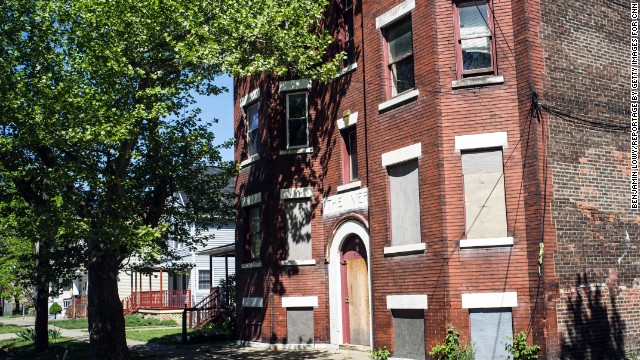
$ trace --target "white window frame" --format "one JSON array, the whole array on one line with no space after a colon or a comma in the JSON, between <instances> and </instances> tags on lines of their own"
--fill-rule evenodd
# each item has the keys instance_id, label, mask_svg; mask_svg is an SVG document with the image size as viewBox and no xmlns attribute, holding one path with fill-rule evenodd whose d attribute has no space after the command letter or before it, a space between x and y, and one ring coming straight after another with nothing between
<instances>
[{"instance_id":1,"label":"white window frame","mask_svg":"<svg viewBox=\"0 0 640 360\"><path fill-rule=\"evenodd\" d=\"M287 145L287 149L296 149L305 148L309 147L309 120L308 122L309 114L309 106L308 95L309 95L307 91L300 91L296 92L290 92L286 93L286 134L287 138L286 141ZM299 95L304 93L305 97L305 111L306 133L306 143L302 145L295 145L293 146L289 144L290 138L290 128L289 123L290 119L289 114L289 97L295 95ZM296 118L297 121L303 118Z\"/></svg>"},{"instance_id":2,"label":"white window frame","mask_svg":"<svg viewBox=\"0 0 640 360\"><path fill-rule=\"evenodd\" d=\"M208 269L199 269L198 272L198 290L205 290L209 291L212 286L212 275L210 270ZM203 282L202 272L209 272L209 287L207 288L202 288L201 286L202 280Z\"/></svg>"}]
</instances>

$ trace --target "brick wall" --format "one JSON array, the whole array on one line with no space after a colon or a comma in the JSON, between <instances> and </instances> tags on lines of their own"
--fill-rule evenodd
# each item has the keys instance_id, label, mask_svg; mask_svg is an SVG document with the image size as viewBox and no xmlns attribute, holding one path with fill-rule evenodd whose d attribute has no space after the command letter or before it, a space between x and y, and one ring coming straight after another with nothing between
<instances>
[{"instance_id":1,"label":"brick wall","mask_svg":"<svg viewBox=\"0 0 640 360\"><path fill-rule=\"evenodd\" d=\"M551 217L557 232L557 250L554 255L555 272L560 281L561 295L557 307L558 326L562 336L561 356L565 358L585 359L622 358L640 346L637 333L639 328L636 309L640 306L637 285L640 280L640 249L638 245L640 215L630 209L629 178L629 131L616 131L606 126L592 126L583 121L545 114L541 124L546 127L541 141L548 152L548 160L544 167L549 176L547 186L554 188L551 203ZM582 119L606 124L627 125L629 117L628 100L630 71L628 65L628 30L625 26L630 9L617 2L597 3L582 3L542 0L541 36L544 53L543 103L566 114Z\"/></svg>"}]
</instances>

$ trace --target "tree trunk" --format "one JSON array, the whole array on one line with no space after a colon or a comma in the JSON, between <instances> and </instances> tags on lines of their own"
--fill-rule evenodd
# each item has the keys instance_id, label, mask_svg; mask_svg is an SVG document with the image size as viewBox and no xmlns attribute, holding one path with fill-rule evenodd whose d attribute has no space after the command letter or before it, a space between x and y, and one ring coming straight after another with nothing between
<instances>
[{"instance_id":1,"label":"tree trunk","mask_svg":"<svg viewBox=\"0 0 640 360\"><path fill-rule=\"evenodd\" d=\"M48 338L48 303L49 291L48 284L41 282L36 288L35 311L36 309L35 330L35 351L39 352L47 350L49 345Z\"/></svg>"},{"instance_id":2,"label":"tree trunk","mask_svg":"<svg viewBox=\"0 0 640 360\"><path fill-rule=\"evenodd\" d=\"M125 335L125 326L122 305L119 299L117 286L118 264L113 255L107 250L101 249L99 254L91 254L90 258L96 259L88 263L88 280L89 288L87 292L88 300L88 312L91 358L95 360L116 360L129 359Z\"/></svg>"}]
</instances>

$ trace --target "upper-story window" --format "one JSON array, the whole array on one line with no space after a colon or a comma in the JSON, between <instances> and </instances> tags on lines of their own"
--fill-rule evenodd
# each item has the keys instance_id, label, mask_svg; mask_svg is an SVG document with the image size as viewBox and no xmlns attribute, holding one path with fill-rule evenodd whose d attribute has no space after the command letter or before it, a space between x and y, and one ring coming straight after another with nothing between
<instances>
[{"instance_id":1,"label":"upper-story window","mask_svg":"<svg viewBox=\"0 0 640 360\"><path fill-rule=\"evenodd\" d=\"M384 28L383 30L387 51L387 76L390 87L390 96L392 97L414 88L415 87L414 72L414 64L412 42L412 26L411 17L407 16Z\"/></svg>"},{"instance_id":2,"label":"upper-story window","mask_svg":"<svg viewBox=\"0 0 640 360\"><path fill-rule=\"evenodd\" d=\"M354 19L353 0L341 0L342 8L343 32L343 50L346 54L343 64L345 67L350 65L355 62L355 54L354 31Z\"/></svg>"},{"instance_id":3,"label":"upper-story window","mask_svg":"<svg viewBox=\"0 0 640 360\"><path fill-rule=\"evenodd\" d=\"M260 260L261 244L261 225L260 206L256 205L249 209L249 232L250 244L251 260Z\"/></svg>"},{"instance_id":4,"label":"upper-story window","mask_svg":"<svg viewBox=\"0 0 640 360\"><path fill-rule=\"evenodd\" d=\"M259 141L260 143L259 134L259 104L255 103L246 109L248 126L247 125L247 138L248 156L252 156L259 153Z\"/></svg>"},{"instance_id":5,"label":"upper-story window","mask_svg":"<svg viewBox=\"0 0 640 360\"><path fill-rule=\"evenodd\" d=\"M358 179L357 145L356 126L348 127L342 131L343 143L343 183L348 183Z\"/></svg>"},{"instance_id":6,"label":"upper-story window","mask_svg":"<svg viewBox=\"0 0 640 360\"><path fill-rule=\"evenodd\" d=\"M286 98L286 110L287 142L287 148L293 148L308 147L308 113L307 92L306 92L287 93Z\"/></svg>"},{"instance_id":7,"label":"upper-story window","mask_svg":"<svg viewBox=\"0 0 640 360\"><path fill-rule=\"evenodd\" d=\"M495 74L495 43L492 13L488 11L491 4L489 0L477 0L475 1L454 3L455 17L456 52L457 70L458 78L481 75L491 75Z\"/></svg>"}]
</instances>

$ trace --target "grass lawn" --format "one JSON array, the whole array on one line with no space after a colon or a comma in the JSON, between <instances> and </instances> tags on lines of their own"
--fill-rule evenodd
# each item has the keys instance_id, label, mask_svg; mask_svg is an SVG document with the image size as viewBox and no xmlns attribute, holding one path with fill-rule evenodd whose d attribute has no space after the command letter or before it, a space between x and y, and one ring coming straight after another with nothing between
<instances>
[{"instance_id":1,"label":"grass lawn","mask_svg":"<svg viewBox=\"0 0 640 360\"><path fill-rule=\"evenodd\" d=\"M126 330L126 338L128 339L141 341L161 344L170 345L176 345L180 343L181 336L182 332L181 328L178 327L174 329L144 330Z\"/></svg>"},{"instance_id":2,"label":"grass lawn","mask_svg":"<svg viewBox=\"0 0 640 360\"><path fill-rule=\"evenodd\" d=\"M31 341L26 341L17 339L13 339L0 341L0 358L5 351L12 355L12 359L32 359L36 360L53 359L62 359L66 350L70 350L67 357L68 360L77 359L85 359L89 358L89 344L84 342L66 338L61 338L55 341L50 340L50 347L48 351L41 353L34 353L34 343Z\"/></svg>"},{"instance_id":3,"label":"grass lawn","mask_svg":"<svg viewBox=\"0 0 640 360\"><path fill-rule=\"evenodd\" d=\"M5 356L12 355L11 359L19 360L20 359L39 360L62 359L66 351L68 350L67 360L84 360L90 358L90 351L88 343L72 339L65 338L61 338L55 341L50 340L49 350L42 353L34 353L34 343L31 341L27 341L15 339L5 340L0 341L0 358L5 358ZM149 359L150 357L142 355L136 352L130 351L130 359Z\"/></svg>"},{"instance_id":4,"label":"grass lawn","mask_svg":"<svg viewBox=\"0 0 640 360\"><path fill-rule=\"evenodd\" d=\"M148 317L145 318L139 315L125 315L125 327L160 327L177 326L177 323L173 320L161 320L156 318ZM55 321L55 325L61 328L68 329L88 329L88 320L86 319L64 319ZM53 325L53 319L50 319L48 324Z\"/></svg>"},{"instance_id":5,"label":"grass lawn","mask_svg":"<svg viewBox=\"0 0 640 360\"><path fill-rule=\"evenodd\" d=\"M0 323L0 334L13 333L19 332L23 330L24 330L24 328L19 326L7 324Z\"/></svg>"}]
</instances>

